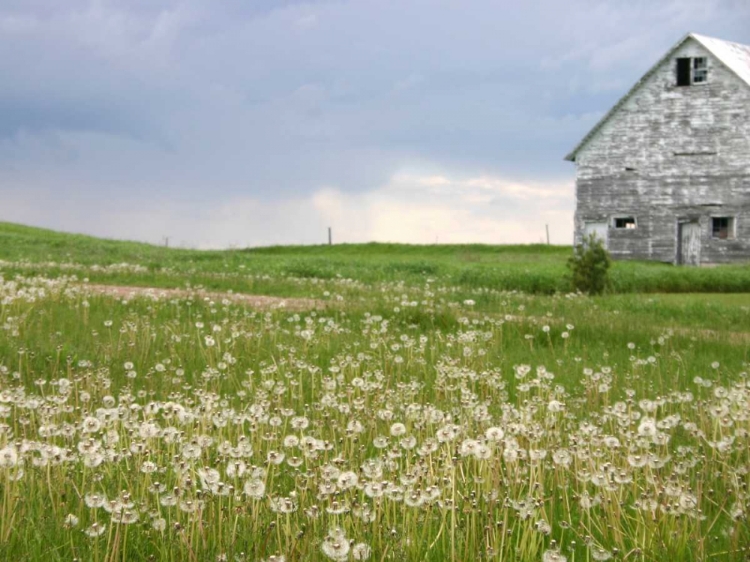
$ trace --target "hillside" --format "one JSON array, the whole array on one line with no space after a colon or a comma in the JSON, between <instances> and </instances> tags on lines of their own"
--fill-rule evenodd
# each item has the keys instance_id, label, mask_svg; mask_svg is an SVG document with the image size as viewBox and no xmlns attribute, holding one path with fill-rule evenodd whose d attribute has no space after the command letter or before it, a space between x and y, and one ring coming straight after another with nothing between
<instances>
[{"instance_id":1,"label":"hillside","mask_svg":"<svg viewBox=\"0 0 750 562\"><path fill-rule=\"evenodd\" d=\"M255 256L349 258L354 257L372 259L429 259L472 262L479 261L497 262L507 260L537 262L541 260L564 261L571 250L569 246L527 245L496 245L476 244L454 245L420 245L384 243L276 246L221 250L199 250L165 247L146 243L106 239L80 234L74 234L0 221L0 259L11 260L27 259L34 261L50 260L105 265L124 262L135 263L151 263L155 267L178 267L186 262L200 263L207 267L242 261Z\"/></svg>"},{"instance_id":2,"label":"hillside","mask_svg":"<svg viewBox=\"0 0 750 562\"><path fill-rule=\"evenodd\" d=\"M101 239L85 235L65 233L10 223L0 223L0 260L7 262L2 268L8 273L44 270L47 275L74 273L102 283L165 287L201 284L207 288L283 295L296 294L294 279L327 280L343 278L362 283L399 282L412 285L431 280L441 285L466 288L486 288L541 293L568 292L566 261L572 249L566 246L526 245L415 245L382 243L270 247L208 251L171 248L136 242ZM750 292L750 266L726 266L711 268L684 268L649 262L618 262L613 268L614 289L620 292ZM116 267L127 263L138 268Z\"/></svg>"}]
</instances>

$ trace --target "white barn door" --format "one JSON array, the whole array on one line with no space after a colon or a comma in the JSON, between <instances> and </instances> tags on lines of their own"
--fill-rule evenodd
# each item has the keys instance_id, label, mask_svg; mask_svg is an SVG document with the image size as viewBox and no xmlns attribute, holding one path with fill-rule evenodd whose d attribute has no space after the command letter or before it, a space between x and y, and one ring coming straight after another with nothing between
<instances>
[{"instance_id":1,"label":"white barn door","mask_svg":"<svg viewBox=\"0 0 750 562\"><path fill-rule=\"evenodd\" d=\"M686 265L700 265L701 241L699 221L692 221L679 223L678 228L678 263Z\"/></svg>"},{"instance_id":2,"label":"white barn door","mask_svg":"<svg viewBox=\"0 0 750 562\"><path fill-rule=\"evenodd\" d=\"M602 241L604 248L608 247L608 222L586 222L584 229L584 236L586 240L593 233L598 239Z\"/></svg>"}]
</instances>

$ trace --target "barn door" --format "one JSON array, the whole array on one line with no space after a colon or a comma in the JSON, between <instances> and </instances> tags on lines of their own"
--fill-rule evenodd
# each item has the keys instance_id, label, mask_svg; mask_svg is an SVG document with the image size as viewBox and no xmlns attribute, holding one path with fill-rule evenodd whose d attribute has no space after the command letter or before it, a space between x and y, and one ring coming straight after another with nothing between
<instances>
[{"instance_id":1,"label":"barn door","mask_svg":"<svg viewBox=\"0 0 750 562\"><path fill-rule=\"evenodd\" d=\"M608 226L607 222L585 222L584 235L586 240L592 234L602 241L604 248L607 248L608 236Z\"/></svg>"},{"instance_id":2,"label":"barn door","mask_svg":"<svg viewBox=\"0 0 750 562\"><path fill-rule=\"evenodd\" d=\"M688 222L682 222L678 224L678 263L686 265L700 265L701 240L700 233L700 226L697 220Z\"/></svg>"}]
</instances>

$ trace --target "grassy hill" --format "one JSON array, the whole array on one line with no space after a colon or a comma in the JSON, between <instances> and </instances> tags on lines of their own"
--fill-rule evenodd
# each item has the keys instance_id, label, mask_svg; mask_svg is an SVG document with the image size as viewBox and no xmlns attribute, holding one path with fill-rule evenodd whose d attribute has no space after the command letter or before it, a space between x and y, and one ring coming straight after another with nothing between
<instances>
[{"instance_id":1,"label":"grassy hill","mask_svg":"<svg viewBox=\"0 0 750 562\"><path fill-rule=\"evenodd\" d=\"M496 245L476 244L454 245L420 245L385 243L277 246L224 250L198 250L164 247L146 243L105 239L79 234L72 234L0 221L0 259L10 260L55 261L70 261L87 265L97 264L102 265L125 262L142 264L151 263L153 267L179 267L185 263L200 264L203 268L219 267L255 257L294 257L392 259L411 261L418 259L430 259L466 262L528 261L535 264L541 261L564 262L570 252L570 247L537 244L527 245Z\"/></svg>"},{"instance_id":2,"label":"grassy hill","mask_svg":"<svg viewBox=\"0 0 750 562\"><path fill-rule=\"evenodd\" d=\"M567 246L527 245L415 245L380 243L303 246L287 246L207 251L170 248L142 243L104 239L0 222L0 259L7 262L2 269L8 273L44 271L48 275L71 273L88 277L93 282L161 286L183 286L187 280L210 288L284 295L296 293L294 280L304 279L320 281L346 279L361 283L400 282L412 285L431 280L442 286L465 288L486 288L543 293L565 292L569 290L565 263L572 250ZM750 266L724 266L712 268L687 268L648 262L618 262L613 268L614 289L618 292L750 292ZM143 266L137 269L114 266L124 263Z\"/></svg>"}]
</instances>

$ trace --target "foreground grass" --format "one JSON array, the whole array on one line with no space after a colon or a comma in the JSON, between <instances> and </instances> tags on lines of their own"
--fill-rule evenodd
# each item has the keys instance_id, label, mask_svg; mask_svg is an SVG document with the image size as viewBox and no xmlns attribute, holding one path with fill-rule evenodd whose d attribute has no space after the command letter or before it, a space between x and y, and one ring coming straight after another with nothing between
<instances>
[{"instance_id":1,"label":"foreground grass","mask_svg":"<svg viewBox=\"0 0 750 562\"><path fill-rule=\"evenodd\" d=\"M623 295L598 298L532 295L432 282L416 283L297 279L288 286L325 302L328 308L315 312L258 311L198 297L119 300L91 293L65 275L16 277L5 270L0 295L0 559L7 560L498 560L745 560L750 537L747 518L750 478L750 385L747 378L750 295ZM172 274L182 286L193 277Z\"/></svg>"},{"instance_id":2,"label":"foreground grass","mask_svg":"<svg viewBox=\"0 0 750 562\"><path fill-rule=\"evenodd\" d=\"M164 287L182 287L188 278L191 284L217 290L229 290L287 296L308 294L310 283L326 284L341 279L367 284L382 283L403 283L413 287L429 281L465 289L485 288L541 294L570 291L565 264L571 252L570 247L537 245L513 246L471 245L433 245L367 244L323 246L295 246L216 251L202 251L160 247L141 243L104 240L86 236L62 233L0 222L0 258L7 273L40 274L55 276L73 273L99 283ZM750 292L750 264L708 268L686 268L647 262L617 262L612 271L614 291L620 293L655 292Z\"/></svg>"}]
</instances>

